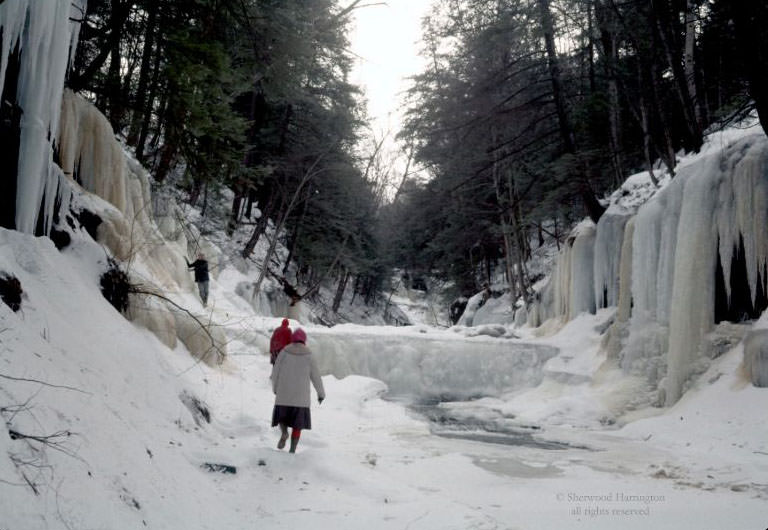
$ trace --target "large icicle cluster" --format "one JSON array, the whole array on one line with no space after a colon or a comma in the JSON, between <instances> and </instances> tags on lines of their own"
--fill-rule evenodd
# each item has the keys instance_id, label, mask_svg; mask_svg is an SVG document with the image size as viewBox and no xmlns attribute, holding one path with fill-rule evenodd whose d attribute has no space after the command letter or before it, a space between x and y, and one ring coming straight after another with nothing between
<instances>
[{"instance_id":1,"label":"large icicle cluster","mask_svg":"<svg viewBox=\"0 0 768 530\"><path fill-rule=\"evenodd\" d=\"M53 163L53 141L58 135L60 109L65 75L77 42L81 18L85 12L86 0L13 0L0 3L0 25L2 29L2 48L0 52L0 88L4 86L9 57L17 46L20 53L20 68L17 87L17 102L22 111L16 197L16 228L21 232L34 233L43 199L44 230L50 230L55 199L60 192L59 186L66 186L61 169Z\"/></svg>"},{"instance_id":2,"label":"large icicle cluster","mask_svg":"<svg viewBox=\"0 0 768 530\"><path fill-rule=\"evenodd\" d=\"M688 378L696 370L695 363L701 356L700 348L701 338L714 326L715 274L718 252L724 271L723 277L726 287L730 282L730 266L733 249L739 247L742 239L745 250L748 278L753 302L757 296L758 275L765 274L768 255L768 141L764 135L757 135L740 141L723 150L722 155L712 155L686 172L686 178L679 178L683 196L679 217L670 304L668 369L665 388L667 404L678 400ZM764 275L761 282L763 289L766 284Z\"/></svg>"},{"instance_id":3,"label":"large icicle cluster","mask_svg":"<svg viewBox=\"0 0 768 530\"><path fill-rule=\"evenodd\" d=\"M540 301L530 312L529 323L536 326L545 318L571 319L580 311L594 311L594 307L617 306L615 322L607 343L609 355L617 357L623 370L646 376L651 387L659 390L658 403L671 404L678 400L694 376L706 368L711 352L707 350L706 336L715 326L716 277L721 263L722 281L730 301L731 293L731 266L734 253L742 247L752 305L765 295L768 254L768 140L762 133L744 134L721 148L710 148L708 153L681 167L674 179L636 212L608 210L591 234L593 275L585 277L590 252L585 249L577 259L577 242L584 239L584 226L577 227L560 256L549 283L541 292ZM591 307L584 293L585 288L594 289Z\"/></svg>"}]
</instances>

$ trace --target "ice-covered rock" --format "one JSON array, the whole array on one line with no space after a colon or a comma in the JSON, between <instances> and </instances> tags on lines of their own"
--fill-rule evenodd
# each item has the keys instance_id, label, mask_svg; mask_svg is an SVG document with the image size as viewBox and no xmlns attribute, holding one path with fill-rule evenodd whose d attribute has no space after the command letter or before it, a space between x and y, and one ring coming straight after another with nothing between
<instances>
[{"instance_id":1,"label":"ice-covered rock","mask_svg":"<svg viewBox=\"0 0 768 530\"><path fill-rule=\"evenodd\" d=\"M129 294L129 307L127 313L127 317L132 321L151 331L160 341L171 349L175 349L177 342L177 336L175 319L172 313L167 307L165 303L158 299L146 294Z\"/></svg>"},{"instance_id":2,"label":"ice-covered rock","mask_svg":"<svg viewBox=\"0 0 768 530\"><path fill-rule=\"evenodd\" d=\"M187 348L193 357L213 366L221 364L225 360L227 340L224 330L219 326L206 320L205 316L195 316L185 311L176 309L172 310L175 320L177 337Z\"/></svg>"},{"instance_id":3,"label":"ice-covered rock","mask_svg":"<svg viewBox=\"0 0 768 530\"><path fill-rule=\"evenodd\" d=\"M751 332L744 338L744 365L748 376L753 385L759 387L768 387L768 329L758 329Z\"/></svg>"}]
</instances>

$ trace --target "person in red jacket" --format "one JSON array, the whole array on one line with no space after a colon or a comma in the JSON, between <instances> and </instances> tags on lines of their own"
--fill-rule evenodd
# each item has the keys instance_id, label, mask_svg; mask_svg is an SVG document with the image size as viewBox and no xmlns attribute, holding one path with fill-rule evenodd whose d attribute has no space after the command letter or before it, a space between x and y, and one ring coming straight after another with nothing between
<instances>
[{"instance_id":1,"label":"person in red jacket","mask_svg":"<svg viewBox=\"0 0 768 530\"><path fill-rule=\"evenodd\" d=\"M292 332L290 328L288 319L283 319L281 326L275 329L270 340L270 363L274 366L277 356L283 348L291 342Z\"/></svg>"}]
</instances>

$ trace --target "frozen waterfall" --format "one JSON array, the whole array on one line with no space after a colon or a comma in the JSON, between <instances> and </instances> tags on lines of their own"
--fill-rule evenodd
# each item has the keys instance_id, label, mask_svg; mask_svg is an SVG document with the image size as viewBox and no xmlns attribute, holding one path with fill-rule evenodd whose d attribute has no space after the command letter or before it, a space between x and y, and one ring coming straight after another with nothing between
<instances>
[{"instance_id":1,"label":"frozen waterfall","mask_svg":"<svg viewBox=\"0 0 768 530\"><path fill-rule=\"evenodd\" d=\"M338 327L332 330L314 329L311 338L321 372L341 378L353 374L376 378L388 384L390 395L422 398L449 397L457 400L490 395L497 396L516 389L535 386L543 379L543 364L558 352L552 346L534 345L510 340L479 338L458 340L447 334L412 334L405 341L401 335L389 335L354 327L354 333L340 332Z\"/></svg>"}]
</instances>

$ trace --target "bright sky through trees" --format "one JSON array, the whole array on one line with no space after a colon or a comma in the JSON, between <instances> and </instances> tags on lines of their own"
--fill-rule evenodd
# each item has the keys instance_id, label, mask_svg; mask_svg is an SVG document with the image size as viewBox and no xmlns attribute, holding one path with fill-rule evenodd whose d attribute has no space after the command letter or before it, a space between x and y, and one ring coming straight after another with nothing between
<instances>
[{"instance_id":1,"label":"bright sky through trees","mask_svg":"<svg viewBox=\"0 0 768 530\"><path fill-rule=\"evenodd\" d=\"M400 128L400 120L398 109L402 94L407 86L406 78L420 72L422 59L418 56L422 17L427 14L431 0L390 0L380 3L373 3L354 11L354 22L350 36L351 48L358 58L350 81L364 87L368 101L368 112L373 119L372 126L378 137L382 132L391 131L393 137Z\"/></svg>"}]
</instances>

